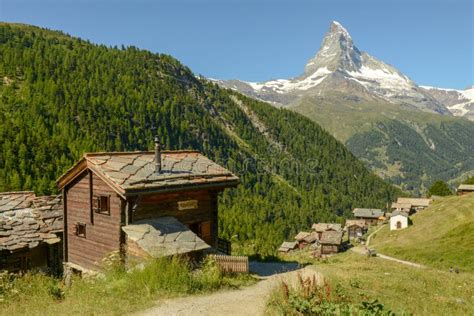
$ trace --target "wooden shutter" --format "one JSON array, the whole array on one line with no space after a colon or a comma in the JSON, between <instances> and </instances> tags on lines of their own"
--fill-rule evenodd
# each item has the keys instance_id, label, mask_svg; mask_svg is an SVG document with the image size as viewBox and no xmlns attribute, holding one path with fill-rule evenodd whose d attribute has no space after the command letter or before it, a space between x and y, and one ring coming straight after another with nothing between
<instances>
[{"instance_id":1,"label":"wooden shutter","mask_svg":"<svg viewBox=\"0 0 474 316\"><path fill-rule=\"evenodd\" d=\"M205 221L207 222L202 222L200 225L200 236L205 242L210 243L212 242L211 229L211 222L209 221Z\"/></svg>"},{"instance_id":2,"label":"wooden shutter","mask_svg":"<svg viewBox=\"0 0 474 316\"><path fill-rule=\"evenodd\" d=\"M94 196L92 200L92 205L94 212L99 212L100 210L100 198L98 196Z\"/></svg>"},{"instance_id":3,"label":"wooden shutter","mask_svg":"<svg viewBox=\"0 0 474 316\"><path fill-rule=\"evenodd\" d=\"M109 196L101 196L100 199L100 213L105 214L110 214L110 200Z\"/></svg>"}]
</instances>

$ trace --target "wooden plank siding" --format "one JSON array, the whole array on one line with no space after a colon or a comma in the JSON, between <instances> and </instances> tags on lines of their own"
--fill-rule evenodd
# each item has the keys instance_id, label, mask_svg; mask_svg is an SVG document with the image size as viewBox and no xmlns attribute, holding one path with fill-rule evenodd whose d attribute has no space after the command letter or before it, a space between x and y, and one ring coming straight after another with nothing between
<instances>
[{"instance_id":1,"label":"wooden plank siding","mask_svg":"<svg viewBox=\"0 0 474 316\"><path fill-rule=\"evenodd\" d=\"M199 190L195 191L189 191L147 195L143 195L138 198L135 210L132 214L132 222L140 220L168 216L174 217L179 221L192 229L193 224L202 224L203 230L202 232L195 231L203 240L212 246L216 246L217 244L217 192L208 190ZM191 209L180 210L178 206L178 202L183 201L188 201L191 200L197 200L197 208ZM210 224L210 230L208 227Z\"/></svg>"},{"instance_id":2,"label":"wooden plank siding","mask_svg":"<svg viewBox=\"0 0 474 316\"><path fill-rule=\"evenodd\" d=\"M321 248L321 253L324 254L331 254L338 253L339 247L336 245L322 245Z\"/></svg>"},{"instance_id":3,"label":"wooden plank siding","mask_svg":"<svg viewBox=\"0 0 474 316\"><path fill-rule=\"evenodd\" d=\"M70 185L66 192L67 202L67 261L81 266L88 269L96 269L98 264L109 252L120 250L121 230L121 216L122 200L106 183L91 172L84 172L75 182ZM110 195L110 215L92 212L91 195ZM75 235L75 225L79 223L86 224L86 238L80 237ZM89 184L92 183L92 191Z\"/></svg>"},{"instance_id":4,"label":"wooden plank siding","mask_svg":"<svg viewBox=\"0 0 474 316\"><path fill-rule=\"evenodd\" d=\"M217 255L210 255L216 262L220 270L225 273L249 273L249 262L248 257L244 256Z\"/></svg>"}]
</instances>

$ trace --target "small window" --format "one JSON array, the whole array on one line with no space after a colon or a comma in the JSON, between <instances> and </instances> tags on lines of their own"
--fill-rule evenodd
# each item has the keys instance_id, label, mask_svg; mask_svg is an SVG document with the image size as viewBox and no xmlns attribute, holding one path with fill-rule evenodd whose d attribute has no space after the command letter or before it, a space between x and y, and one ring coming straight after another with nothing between
<instances>
[{"instance_id":1,"label":"small window","mask_svg":"<svg viewBox=\"0 0 474 316\"><path fill-rule=\"evenodd\" d=\"M77 223L75 226L75 232L76 236L84 238L86 238L86 224L82 223Z\"/></svg>"},{"instance_id":2,"label":"small window","mask_svg":"<svg viewBox=\"0 0 474 316\"><path fill-rule=\"evenodd\" d=\"M93 201L93 208L95 212L101 214L110 215L110 196L106 196L104 195L102 196L94 196Z\"/></svg>"}]
</instances>

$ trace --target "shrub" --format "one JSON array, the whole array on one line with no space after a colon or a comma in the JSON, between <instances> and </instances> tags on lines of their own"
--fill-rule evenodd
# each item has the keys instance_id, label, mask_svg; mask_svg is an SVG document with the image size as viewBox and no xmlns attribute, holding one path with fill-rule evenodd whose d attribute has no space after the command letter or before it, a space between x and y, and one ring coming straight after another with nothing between
<instances>
[{"instance_id":1,"label":"shrub","mask_svg":"<svg viewBox=\"0 0 474 316\"><path fill-rule=\"evenodd\" d=\"M439 196L445 196L452 195L452 192L449 187L444 181L440 180L438 180L430 187L429 191L429 195L432 196L434 195Z\"/></svg>"}]
</instances>

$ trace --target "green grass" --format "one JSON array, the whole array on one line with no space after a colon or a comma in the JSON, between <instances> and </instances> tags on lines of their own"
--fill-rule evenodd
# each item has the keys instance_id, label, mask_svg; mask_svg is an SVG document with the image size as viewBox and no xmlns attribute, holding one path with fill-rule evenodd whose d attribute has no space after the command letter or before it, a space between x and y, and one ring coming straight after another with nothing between
<instances>
[{"instance_id":1,"label":"green grass","mask_svg":"<svg viewBox=\"0 0 474 316\"><path fill-rule=\"evenodd\" d=\"M368 258L359 254L349 252L332 257L326 262L313 265L312 268L319 272L344 294L353 305L371 301L375 299L384 304L385 308L398 314L431 315L474 315L474 287L474 274L465 272L458 274L430 269L419 269L378 258Z\"/></svg>"},{"instance_id":2,"label":"green grass","mask_svg":"<svg viewBox=\"0 0 474 316\"><path fill-rule=\"evenodd\" d=\"M213 262L206 262L200 270L192 270L189 264L186 260L178 258L157 260L149 263L141 270L137 269L128 272L124 269L115 267L108 270L101 277L85 279L75 278L70 288L66 288L60 280L40 274L28 274L21 276L16 276L5 274L0 279L0 314L25 315L119 315L150 307L158 300L169 297L210 292L223 288L235 288L255 282L253 277L247 275L231 276L222 275Z\"/></svg>"},{"instance_id":3,"label":"green grass","mask_svg":"<svg viewBox=\"0 0 474 316\"><path fill-rule=\"evenodd\" d=\"M451 267L458 268L464 271L474 272L474 193L462 196L452 196L436 201L428 208L411 217L413 224L406 229L398 231L391 231L386 226L371 239L371 246L377 249L380 253L415 262L439 269L447 270Z\"/></svg>"}]
</instances>

